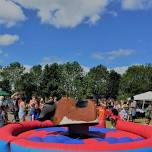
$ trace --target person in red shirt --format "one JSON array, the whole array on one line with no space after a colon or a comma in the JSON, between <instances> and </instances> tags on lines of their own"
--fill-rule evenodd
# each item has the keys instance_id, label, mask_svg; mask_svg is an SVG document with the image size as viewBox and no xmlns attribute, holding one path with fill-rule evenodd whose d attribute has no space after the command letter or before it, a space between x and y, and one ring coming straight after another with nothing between
<instances>
[{"instance_id":1,"label":"person in red shirt","mask_svg":"<svg viewBox=\"0 0 152 152\"><path fill-rule=\"evenodd\" d=\"M120 118L119 113L117 109L112 109L112 112L110 120L111 120L112 128L115 128L116 126L117 121L121 119L121 116Z\"/></svg>"}]
</instances>

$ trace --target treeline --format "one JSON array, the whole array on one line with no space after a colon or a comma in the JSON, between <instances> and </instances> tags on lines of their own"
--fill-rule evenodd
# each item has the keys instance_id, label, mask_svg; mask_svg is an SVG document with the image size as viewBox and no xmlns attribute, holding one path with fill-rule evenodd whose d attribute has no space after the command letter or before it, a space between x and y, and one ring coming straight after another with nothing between
<instances>
[{"instance_id":1,"label":"treeline","mask_svg":"<svg viewBox=\"0 0 152 152\"><path fill-rule=\"evenodd\" d=\"M61 64L53 63L55 64L46 65L43 67L40 65L34 65L28 72L23 65L17 62L14 62L7 66L0 68L0 88L8 92L12 93L17 91L21 91L25 93L29 97L33 94L35 94L43 97L47 97L51 95L54 96L60 97L64 95L70 96L79 99L90 97L100 98L105 97L105 98L124 99L133 95L147 91L152 89L152 64L140 65L136 65L129 67L125 74L122 75L122 76L113 70L109 71L104 65L99 65L90 69L88 73L86 73L78 62L76 62Z\"/></svg>"}]
</instances>

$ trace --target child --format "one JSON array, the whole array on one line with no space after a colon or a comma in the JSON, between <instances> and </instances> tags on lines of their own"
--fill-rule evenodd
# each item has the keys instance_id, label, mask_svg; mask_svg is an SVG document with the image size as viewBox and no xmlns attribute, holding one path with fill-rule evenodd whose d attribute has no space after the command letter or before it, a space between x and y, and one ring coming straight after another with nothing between
<instances>
[{"instance_id":1,"label":"child","mask_svg":"<svg viewBox=\"0 0 152 152\"><path fill-rule=\"evenodd\" d=\"M38 104L35 104L35 105L31 112L31 121L38 120L39 116L41 111Z\"/></svg>"},{"instance_id":2,"label":"child","mask_svg":"<svg viewBox=\"0 0 152 152\"><path fill-rule=\"evenodd\" d=\"M107 106L105 114L106 116L106 120L110 121L110 118L112 114L112 110L109 106L108 108Z\"/></svg>"},{"instance_id":3,"label":"child","mask_svg":"<svg viewBox=\"0 0 152 152\"><path fill-rule=\"evenodd\" d=\"M105 115L106 109L106 107L103 107L101 103L100 102L100 106L97 108L97 112L99 119L99 121L102 120Z\"/></svg>"},{"instance_id":4,"label":"child","mask_svg":"<svg viewBox=\"0 0 152 152\"><path fill-rule=\"evenodd\" d=\"M112 112L111 119L110 117L111 120L112 128L115 128L116 126L117 120L121 119L120 118L119 113L117 109L113 109Z\"/></svg>"},{"instance_id":5,"label":"child","mask_svg":"<svg viewBox=\"0 0 152 152\"><path fill-rule=\"evenodd\" d=\"M124 108L122 108L122 109L119 114L120 114L121 119L125 121L129 120L128 119L128 114L126 109Z\"/></svg>"},{"instance_id":6,"label":"child","mask_svg":"<svg viewBox=\"0 0 152 152\"><path fill-rule=\"evenodd\" d=\"M35 104L33 102L30 106L29 112L30 120L33 121L34 119L33 115L34 115L35 108Z\"/></svg>"},{"instance_id":7,"label":"child","mask_svg":"<svg viewBox=\"0 0 152 152\"><path fill-rule=\"evenodd\" d=\"M147 117L149 116L145 117L145 125L150 125L151 119L151 117Z\"/></svg>"}]
</instances>

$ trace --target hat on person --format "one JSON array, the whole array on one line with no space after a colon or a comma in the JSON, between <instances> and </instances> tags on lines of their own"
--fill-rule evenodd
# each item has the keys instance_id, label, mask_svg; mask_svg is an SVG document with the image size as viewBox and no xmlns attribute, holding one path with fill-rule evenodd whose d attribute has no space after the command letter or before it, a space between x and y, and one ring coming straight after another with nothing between
<instances>
[{"instance_id":1,"label":"hat on person","mask_svg":"<svg viewBox=\"0 0 152 152\"><path fill-rule=\"evenodd\" d=\"M1 101L4 100L4 96L0 96L0 99Z\"/></svg>"},{"instance_id":2,"label":"hat on person","mask_svg":"<svg viewBox=\"0 0 152 152\"><path fill-rule=\"evenodd\" d=\"M15 98L14 97L19 95L19 92L15 92L11 97L11 98Z\"/></svg>"}]
</instances>

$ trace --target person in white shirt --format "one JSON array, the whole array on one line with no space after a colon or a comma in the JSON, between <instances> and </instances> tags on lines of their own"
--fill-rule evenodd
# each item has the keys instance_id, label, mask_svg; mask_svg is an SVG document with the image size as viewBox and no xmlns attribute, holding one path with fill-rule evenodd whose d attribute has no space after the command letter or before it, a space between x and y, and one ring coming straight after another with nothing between
<instances>
[{"instance_id":1,"label":"person in white shirt","mask_svg":"<svg viewBox=\"0 0 152 152\"><path fill-rule=\"evenodd\" d=\"M3 96L0 96L0 106L4 105L3 104L4 98Z\"/></svg>"},{"instance_id":2,"label":"person in white shirt","mask_svg":"<svg viewBox=\"0 0 152 152\"><path fill-rule=\"evenodd\" d=\"M136 117L136 113L137 103L134 99L134 97L132 97L131 100L132 100L131 105L131 112L132 122L134 122Z\"/></svg>"},{"instance_id":3,"label":"person in white shirt","mask_svg":"<svg viewBox=\"0 0 152 152\"><path fill-rule=\"evenodd\" d=\"M123 120L127 121L128 119L128 114L126 109L124 108L123 107L119 114L122 120Z\"/></svg>"}]
</instances>

